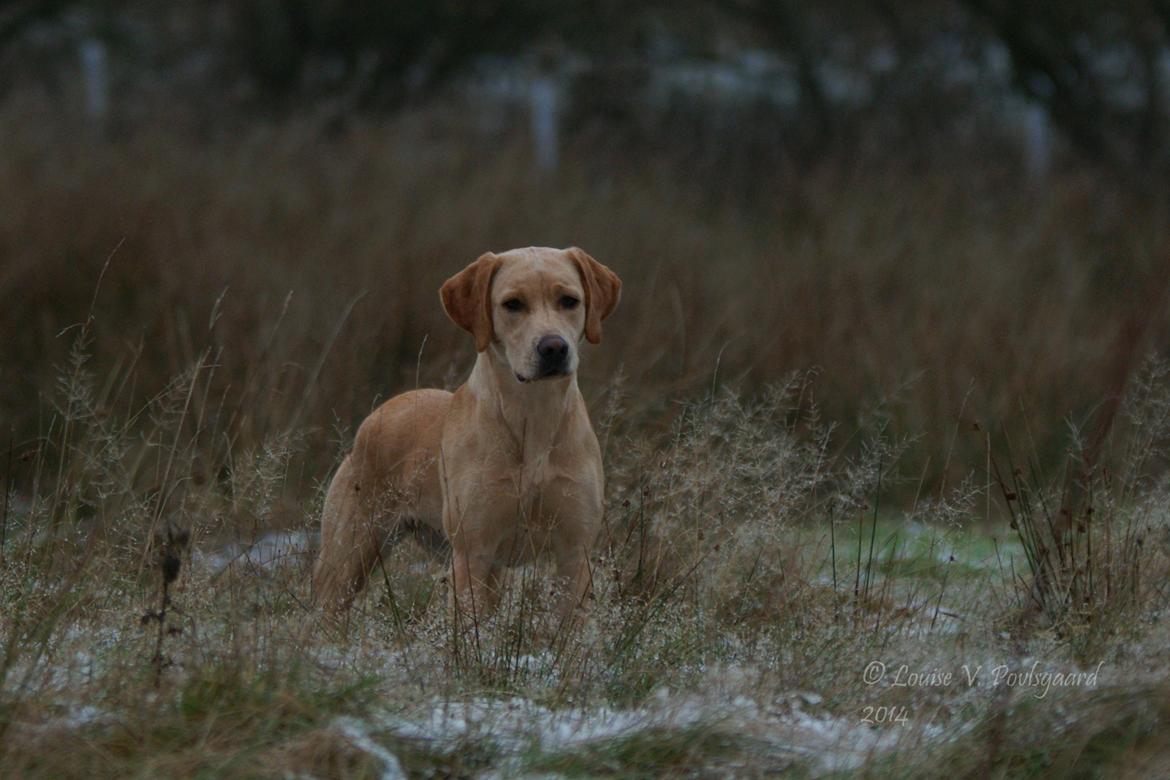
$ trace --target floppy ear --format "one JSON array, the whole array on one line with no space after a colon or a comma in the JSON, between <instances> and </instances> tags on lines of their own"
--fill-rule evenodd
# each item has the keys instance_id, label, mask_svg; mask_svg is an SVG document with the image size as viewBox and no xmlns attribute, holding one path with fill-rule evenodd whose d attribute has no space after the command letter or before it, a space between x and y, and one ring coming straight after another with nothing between
<instances>
[{"instance_id":1,"label":"floppy ear","mask_svg":"<svg viewBox=\"0 0 1170 780\"><path fill-rule=\"evenodd\" d=\"M622 283L616 274L578 247L572 247L564 251L577 267L583 283L586 312L585 333L586 339L594 345L601 341L601 322L615 310L619 302Z\"/></svg>"},{"instance_id":2,"label":"floppy ear","mask_svg":"<svg viewBox=\"0 0 1170 780\"><path fill-rule=\"evenodd\" d=\"M448 316L458 325L473 334L477 351L483 352L491 344L494 335L493 331L490 292L493 275L502 263L499 257L489 252L482 255L463 270L447 280L440 289L441 301Z\"/></svg>"}]
</instances>

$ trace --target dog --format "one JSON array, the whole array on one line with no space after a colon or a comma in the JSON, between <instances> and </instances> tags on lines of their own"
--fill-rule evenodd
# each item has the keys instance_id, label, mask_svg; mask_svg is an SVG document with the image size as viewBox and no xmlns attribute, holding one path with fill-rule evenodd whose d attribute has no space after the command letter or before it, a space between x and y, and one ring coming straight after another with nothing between
<instances>
[{"instance_id":1,"label":"dog","mask_svg":"<svg viewBox=\"0 0 1170 780\"><path fill-rule=\"evenodd\" d=\"M583 609L591 588L589 555L602 523L604 479L601 451L577 383L580 341L601 342L602 323L618 306L622 283L616 274L580 249L527 248L483 255L442 284L439 297L449 318L472 335L478 355L467 381L452 393L435 389L418 389L390 398L365 419L328 489L322 516L321 547L313 572L314 598L331 610L348 610L387 544L411 532L427 547L450 550L453 607L483 618L491 614L499 600L502 569L551 553L563 594L560 608L567 617Z\"/></svg>"}]
</instances>

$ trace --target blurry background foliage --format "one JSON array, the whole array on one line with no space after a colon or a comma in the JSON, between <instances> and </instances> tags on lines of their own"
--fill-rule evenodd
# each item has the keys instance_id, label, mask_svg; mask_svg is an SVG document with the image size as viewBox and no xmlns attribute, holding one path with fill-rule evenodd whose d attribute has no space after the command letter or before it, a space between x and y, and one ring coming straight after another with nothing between
<instances>
[{"instance_id":1,"label":"blurry background foliage","mask_svg":"<svg viewBox=\"0 0 1170 780\"><path fill-rule=\"evenodd\" d=\"M676 411L672 400L727 382L751 388L818 366L817 401L832 420L875 416L890 432L922 437L917 463L931 480L982 461L980 437L955 436L981 421L985 432L1025 415L1040 454L1059 452L1066 420L1093 429L1147 352L1167 349L1168 242L1165 177L1170 166L1170 1L1023 3L989 0L579 2L507 0L468 3L287 0L158 3L7 1L0 5L0 417L17 453L43 436L57 399L54 378L68 356L106 260L114 253L96 301L87 369L99 384L128 384L145 399L207 351L216 372L205 415L231 418L232 448L256 442L293 421L308 428L309 473L324 474L336 455L334 423L350 427L376 400L415 384L453 385L471 357L470 344L443 318L435 292L441 280L484 250L529 244L581 245L620 272L628 286L605 345L586 361L586 391L594 402L621 369L628 419L662 426Z\"/></svg>"}]
</instances>

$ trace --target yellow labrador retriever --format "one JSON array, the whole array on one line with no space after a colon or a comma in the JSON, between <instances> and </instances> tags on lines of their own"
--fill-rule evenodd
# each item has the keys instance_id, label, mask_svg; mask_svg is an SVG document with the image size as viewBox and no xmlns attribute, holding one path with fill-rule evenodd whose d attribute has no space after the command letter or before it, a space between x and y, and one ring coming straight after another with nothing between
<instances>
[{"instance_id":1,"label":"yellow labrador retriever","mask_svg":"<svg viewBox=\"0 0 1170 780\"><path fill-rule=\"evenodd\" d=\"M321 549L314 568L314 598L331 608L348 608L378 559L383 545L410 531L427 544L449 542L451 550L455 608L488 615L497 603L501 567L524 563L547 551L554 559L565 593L562 609L568 614L582 604L590 589L589 555L602 519L603 473L600 449L576 380L581 337L595 344L601 340L601 322L617 307L622 283L614 273L580 249L526 248L482 256L444 283L439 294L449 318L473 335L478 355L468 380L453 393L434 389L408 391L382 404L359 427L353 449L341 464L329 488L322 517Z\"/></svg>"}]
</instances>

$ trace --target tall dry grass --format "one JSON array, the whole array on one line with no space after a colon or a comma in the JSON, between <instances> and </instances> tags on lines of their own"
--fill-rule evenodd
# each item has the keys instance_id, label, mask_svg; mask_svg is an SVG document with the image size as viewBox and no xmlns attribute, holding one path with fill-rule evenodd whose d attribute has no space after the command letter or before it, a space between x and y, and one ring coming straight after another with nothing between
<instances>
[{"instance_id":1,"label":"tall dry grass","mask_svg":"<svg viewBox=\"0 0 1170 780\"><path fill-rule=\"evenodd\" d=\"M797 370L822 369L817 401L832 419L852 420L881 398L898 398L889 419L894 433L922 433L930 474L980 461L978 446L947 456L952 430L960 416L993 425L1022 413L1041 431L1059 431L1064 417L1082 423L1115 387L1116 354L1136 338L1143 346L1165 344L1170 328L1162 301L1139 296L1169 254L1166 205L1131 195L1090 171L1066 170L1036 188L985 162L955 160L953 169L922 171L830 160L803 176L775 181L751 201L688 175L687 166L669 156L622 159L593 134L566 149L564 169L550 178L533 175L522 136L479 137L451 112L428 110L393 121L360 123L331 136L310 118L203 133L159 127L97 141L33 101L11 105L0 120L4 152L0 158L0 321L0 410L16 442L29 441L43 421L56 366L68 359L71 326L85 315L100 268L114 252L96 307L111 327L97 334L93 352L97 372L134 365L136 399L147 398L205 351L216 369L207 402L236 424L238 445L254 446L290 419L310 424L316 475L329 468L332 423L351 426L379 399L414 385L453 385L467 366L472 348L441 312L435 291L444 278L486 249L533 244L584 245L625 279L624 302L607 329L608 341L585 360L584 386L591 399L620 367L639 419L664 422L674 414L667 400L722 381L761 387ZM1040 442L1051 464L1058 451L1055 435Z\"/></svg>"}]
</instances>

